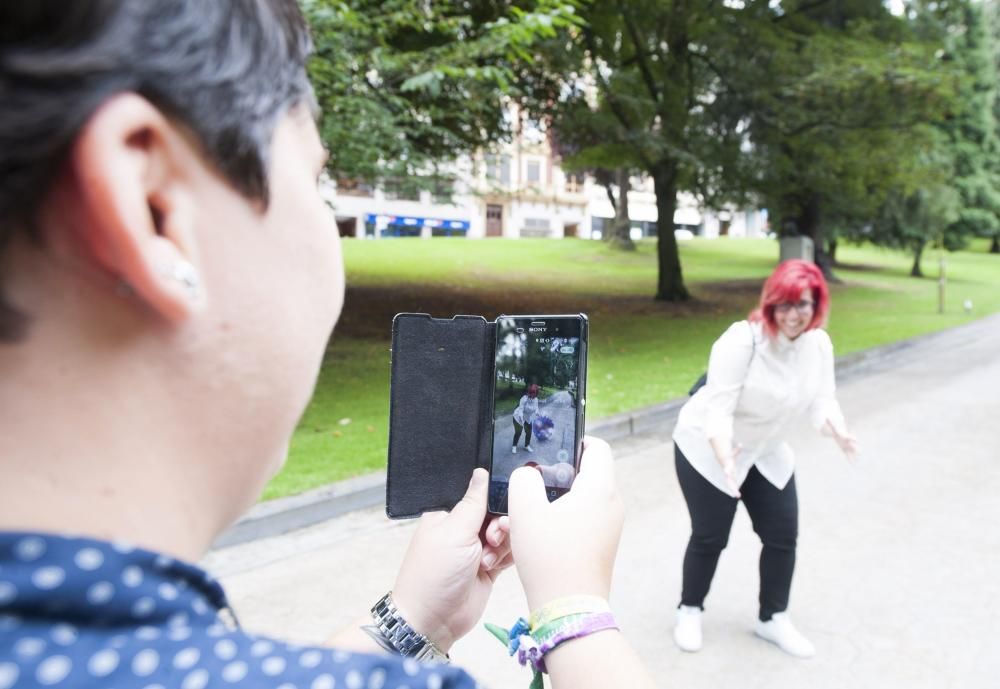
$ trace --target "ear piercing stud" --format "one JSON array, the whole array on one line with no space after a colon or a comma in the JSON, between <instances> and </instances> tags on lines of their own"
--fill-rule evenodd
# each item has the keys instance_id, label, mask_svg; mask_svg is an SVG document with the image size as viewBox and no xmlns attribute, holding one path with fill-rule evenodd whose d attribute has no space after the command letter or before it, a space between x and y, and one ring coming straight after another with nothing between
<instances>
[{"instance_id":1,"label":"ear piercing stud","mask_svg":"<svg viewBox=\"0 0 1000 689\"><path fill-rule=\"evenodd\" d=\"M199 278L196 269L190 262L182 260L177 260L173 265L171 270L170 277L180 283L188 292L192 298L196 298L200 296L201 287Z\"/></svg>"}]
</instances>

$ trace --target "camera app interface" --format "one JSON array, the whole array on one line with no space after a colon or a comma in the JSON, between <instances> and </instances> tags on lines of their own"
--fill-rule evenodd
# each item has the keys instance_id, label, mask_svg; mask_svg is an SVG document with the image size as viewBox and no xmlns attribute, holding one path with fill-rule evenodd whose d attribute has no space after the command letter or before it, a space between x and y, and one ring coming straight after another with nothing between
<instances>
[{"instance_id":1,"label":"camera app interface","mask_svg":"<svg viewBox=\"0 0 1000 689\"><path fill-rule=\"evenodd\" d=\"M566 318L561 328L556 321L537 321L501 318L498 322L494 390L494 416L491 482L491 505L506 505L506 493L510 475L520 466L531 466L541 473L550 501L568 490L575 475L575 457L580 343L578 323Z\"/></svg>"}]
</instances>

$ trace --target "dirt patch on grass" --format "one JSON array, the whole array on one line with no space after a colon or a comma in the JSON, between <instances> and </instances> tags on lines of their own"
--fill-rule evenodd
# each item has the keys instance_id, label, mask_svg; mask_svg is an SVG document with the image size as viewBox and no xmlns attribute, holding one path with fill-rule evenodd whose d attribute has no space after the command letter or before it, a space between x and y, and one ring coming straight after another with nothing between
<instances>
[{"instance_id":1,"label":"dirt patch on grass","mask_svg":"<svg viewBox=\"0 0 1000 689\"><path fill-rule=\"evenodd\" d=\"M435 317L446 318L459 314L482 315L490 321L501 314L554 314L586 312L592 319L606 315L660 316L679 319L744 310L753 304L760 290L761 280L737 280L697 285L691 289L693 296L689 301L676 303L654 300L652 296L583 294L525 289L465 289L440 285L348 286L344 309L336 330L337 336L370 339L390 339L392 317L401 312L427 313Z\"/></svg>"}]
</instances>

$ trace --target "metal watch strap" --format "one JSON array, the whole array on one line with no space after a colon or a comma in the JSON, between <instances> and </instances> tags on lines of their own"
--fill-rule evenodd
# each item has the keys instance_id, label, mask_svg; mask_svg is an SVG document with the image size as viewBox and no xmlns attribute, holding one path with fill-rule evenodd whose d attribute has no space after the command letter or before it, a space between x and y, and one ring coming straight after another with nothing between
<instances>
[{"instance_id":1,"label":"metal watch strap","mask_svg":"<svg viewBox=\"0 0 1000 689\"><path fill-rule=\"evenodd\" d=\"M428 638L411 627L399 613L389 591L371 609L372 618L379 631L393 648L401 655L423 661L432 660L440 662L449 662L448 656L435 647Z\"/></svg>"}]
</instances>

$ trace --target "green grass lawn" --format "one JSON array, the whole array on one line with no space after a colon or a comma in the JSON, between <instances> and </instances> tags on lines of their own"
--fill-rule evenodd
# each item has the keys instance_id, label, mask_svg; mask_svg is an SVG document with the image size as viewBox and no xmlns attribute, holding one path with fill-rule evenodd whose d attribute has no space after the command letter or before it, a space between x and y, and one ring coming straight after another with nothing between
<instances>
[{"instance_id":1,"label":"green grass lawn","mask_svg":"<svg viewBox=\"0 0 1000 689\"><path fill-rule=\"evenodd\" d=\"M364 303L345 323L365 322L366 328L337 333L328 351L313 400L294 436L286 468L268 485L264 499L297 493L329 482L384 468L387 447L390 314L411 303L415 292L421 309L438 316L481 312L490 318L521 298L565 311L587 311L591 320L588 409L589 420L682 396L705 367L710 345L731 321L744 317L756 301L761 282L774 267L778 246L771 240L693 240L680 243L685 280L696 299L692 305L670 305L653 302L656 274L655 243L644 240L634 253L616 253L599 242L576 240L400 240L344 242L349 290L348 303ZM948 278L945 314L937 314L937 254L928 254L923 265L926 279L909 278L910 259L906 254L869 247L841 246L837 258L848 266L835 271L844 283L832 286L833 304L829 327L838 355L950 327L1000 310L1000 255L986 254L986 242L978 242L967 251L946 255ZM381 309L359 300L374 293ZM968 298L974 303L972 314L966 314L961 304Z\"/></svg>"}]
</instances>

